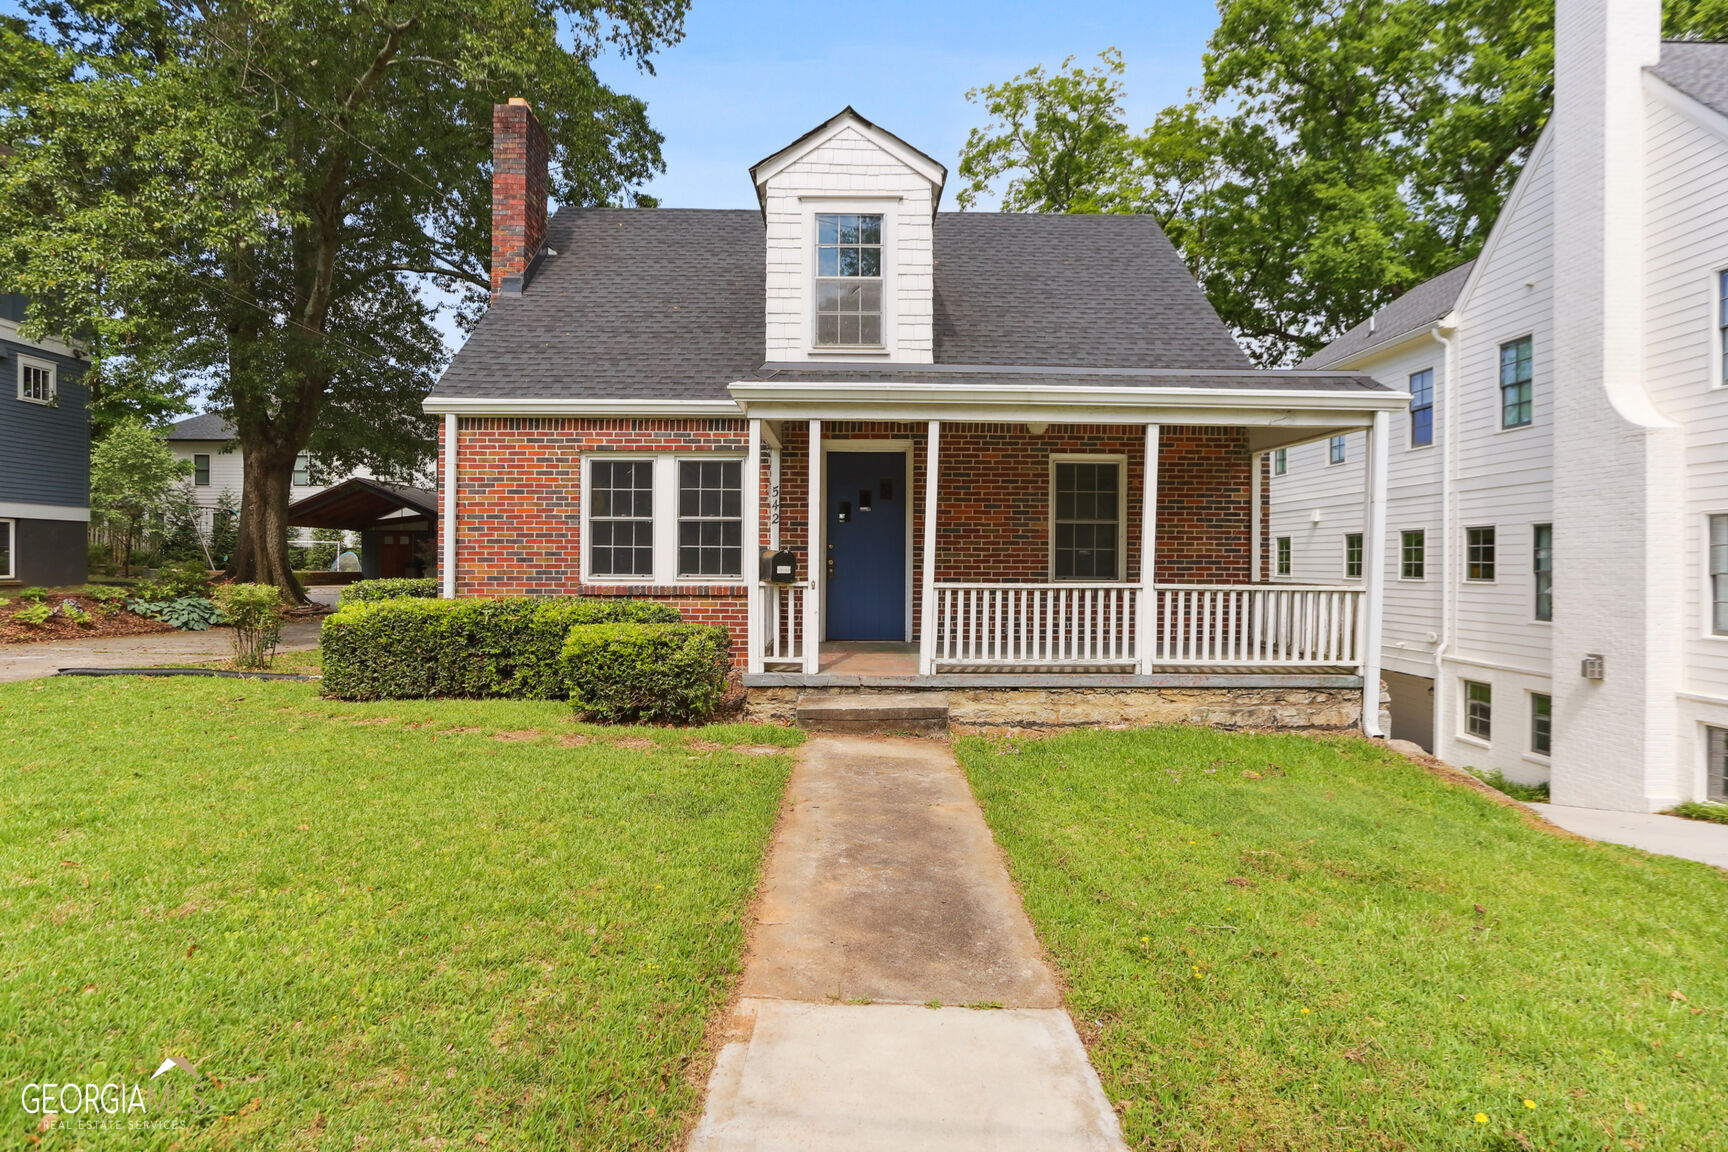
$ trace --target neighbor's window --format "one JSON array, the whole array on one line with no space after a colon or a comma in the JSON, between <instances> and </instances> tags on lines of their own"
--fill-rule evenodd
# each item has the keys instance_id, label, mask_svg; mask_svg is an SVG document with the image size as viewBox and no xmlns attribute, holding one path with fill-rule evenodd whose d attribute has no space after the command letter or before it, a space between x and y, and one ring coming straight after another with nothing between
<instances>
[{"instance_id":1,"label":"neighbor's window","mask_svg":"<svg viewBox=\"0 0 1728 1152\"><path fill-rule=\"evenodd\" d=\"M1292 564L1292 555L1291 538L1286 536L1276 538L1276 574L1280 576L1287 576L1291 574Z\"/></svg>"},{"instance_id":2,"label":"neighbor's window","mask_svg":"<svg viewBox=\"0 0 1728 1152\"><path fill-rule=\"evenodd\" d=\"M1434 374L1432 369L1425 369L1410 375L1408 383L1411 396L1410 409L1410 446L1415 447L1433 444L1433 384Z\"/></svg>"},{"instance_id":3,"label":"neighbor's window","mask_svg":"<svg viewBox=\"0 0 1728 1152\"><path fill-rule=\"evenodd\" d=\"M1502 406L1502 428L1513 428L1531 424L1533 419L1533 342L1531 336L1500 345L1500 383Z\"/></svg>"},{"instance_id":4,"label":"neighbor's window","mask_svg":"<svg viewBox=\"0 0 1728 1152\"><path fill-rule=\"evenodd\" d=\"M839 214L817 214L816 344L824 346L880 346L883 342L882 219L880 215Z\"/></svg>"},{"instance_id":5,"label":"neighbor's window","mask_svg":"<svg viewBox=\"0 0 1728 1152\"><path fill-rule=\"evenodd\" d=\"M1052 520L1053 576L1059 580L1116 580L1120 578L1121 462L1057 461L1054 466L1054 514Z\"/></svg>"},{"instance_id":6,"label":"neighbor's window","mask_svg":"<svg viewBox=\"0 0 1728 1152\"><path fill-rule=\"evenodd\" d=\"M1551 621L1553 604L1552 587L1553 577L1552 526L1548 524L1533 525L1533 543L1534 609L1535 619L1539 621Z\"/></svg>"},{"instance_id":7,"label":"neighbor's window","mask_svg":"<svg viewBox=\"0 0 1728 1152\"><path fill-rule=\"evenodd\" d=\"M15 520L0 520L0 579L12 579L17 576L14 570L15 534Z\"/></svg>"},{"instance_id":8,"label":"neighbor's window","mask_svg":"<svg viewBox=\"0 0 1728 1152\"><path fill-rule=\"evenodd\" d=\"M1363 535L1359 533L1351 533L1345 535L1345 548L1344 569L1346 578L1361 578L1363 570Z\"/></svg>"},{"instance_id":9,"label":"neighbor's window","mask_svg":"<svg viewBox=\"0 0 1728 1152\"><path fill-rule=\"evenodd\" d=\"M1491 739L1491 711L1492 699L1491 686L1487 683L1465 680L1464 684L1465 690L1465 727L1467 734L1485 740Z\"/></svg>"},{"instance_id":10,"label":"neighbor's window","mask_svg":"<svg viewBox=\"0 0 1728 1152\"><path fill-rule=\"evenodd\" d=\"M53 402L57 393L56 370L54 364L19 358L18 399L36 403L48 404Z\"/></svg>"},{"instance_id":11,"label":"neighbor's window","mask_svg":"<svg viewBox=\"0 0 1728 1152\"><path fill-rule=\"evenodd\" d=\"M651 459L597 460L590 461L589 516L589 572L595 577L653 577L653 495L654 463Z\"/></svg>"},{"instance_id":12,"label":"neighbor's window","mask_svg":"<svg viewBox=\"0 0 1728 1152\"><path fill-rule=\"evenodd\" d=\"M1329 439L1328 454L1328 463L1332 465L1344 463L1347 457L1346 437L1342 435L1335 435Z\"/></svg>"},{"instance_id":13,"label":"neighbor's window","mask_svg":"<svg viewBox=\"0 0 1728 1152\"><path fill-rule=\"evenodd\" d=\"M1728 515L1717 514L1709 517L1709 539L1708 568L1712 606L1712 630L1715 634L1728 635Z\"/></svg>"},{"instance_id":14,"label":"neighbor's window","mask_svg":"<svg viewBox=\"0 0 1728 1152\"><path fill-rule=\"evenodd\" d=\"M194 454L193 459L194 466L193 473L194 484L198 486L208 486L210 482L210 456L206 454Z\"/></svg>"},{"instance_id":15,"label":"neighbor's window","mask_svg":"<svg viewBox=\"0 0 1728 1152\"><path fill-rule=\"evenodd\" d=\"M1728 270L1718 272L1717 301L1718 345L1719 355L1719 384L1728 384Z\"/></svg>"},{"instance_id":16,"label":"neighbor's window","mask_svg":"<svg viewBox=\"0 0 1728 1152\"><path fill-rule=\"evenodd\" d=\"M1273 458L1273 475L1285 475L1287 471L1287 449L1279 448L1274 451Z\"/></svg>"},{"instance_id":17,"label":"neighbor's window","mask_svg":"<svg viewBox=\"0 0 1728 1152\"><path fill-rule=\"evenodd\" d=\"M1401 560L1400 575L1403 580L1425 580L1425 530L1411 530L1401 532Z\"/></svg>"},{"instance_id":18,"label":"neighbor's window","mask_svg":"<svg viewBox=\"0 0 1728 1152\"><path fill-rule=\"evenodd\" d=\"M1531 693L1531 752L1545 756L1550 754L1551 742L1551 696L1543 693Z\"/></svg>"},{"instance_id":19,"label":"neighbor's window","mask_svg":"<svg viewBox=\"0 0 1728 1152\"><path fill-rule=\"evenodd\" d=\"M308 486L313 483L310 457L305 454L300 454L295 457L292 483L296 486Z\"/></svg>"},{"instance_id":20,"label":"neighbor's window","mask_svg":"<svg viewBox=\"0 0 1728 1152\"><path fill-rule=\"evenodd\" d=\"M740 577L742 573L742 460L681 460L678 465L679 505L679 534L678 565L680 577Z\"/></svg>"},{"instance_id":21,"label":"neighbor's window","mask_svg":"<svg viewBox=\"0 0 1728 1152\"><path fill-rule=\"evenodd\" d=\"M1496 532L1494 527L1467 527L1466 554L1468 580L1490 582L1495 579Z\"/></svg>"},{"instance_id":22,"label":"neighbor's window","mask_svg":"<svg viewBox=\"0 0 1728 1152\"><path fill-rule=\"evenodd\" d=\"M1714 801L1728 801L1728 729L1707 725L1707 766L1706 797Z\"/></svg>"}]
</instances>

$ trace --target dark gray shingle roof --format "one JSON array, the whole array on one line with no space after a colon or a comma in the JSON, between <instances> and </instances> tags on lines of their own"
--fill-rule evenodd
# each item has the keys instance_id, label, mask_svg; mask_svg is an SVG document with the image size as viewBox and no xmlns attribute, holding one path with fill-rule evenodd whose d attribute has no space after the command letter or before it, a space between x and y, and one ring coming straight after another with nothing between
<instances>
[{"instance_id":1,"label":"dark gray shingle roof","mask_svg":"<svg viewBox=\"0 0 1728 1152\"><path fill-rule=\"evenodd\" d=\"M1663 41L1659 63L1650 70L1669 84L1718 112L1728 115L1728 42Z\"/></svg>"},{"instance_id":2,"label":"dark gray shingle roof","mask_svg":"<svg viewBox=\"0 0 1728 1152\"><path fill-rule=\"evenodd\" d=\"M1304 370L1324 368L1432 325L1451 311L1474 265L1474 259L1459 265L1407 291L1375 312L1370 320L1365 320L1299 364L1298 368Z\"/></svg>"},{"instance_id":3,"label":"dark gray shingle roof","mask_svg":"<svg viewBox=\"0 0 1728 1152\"><path fill-rule=\"evenodd\" d=\"M178 440L225 441L235 437L235 426L226 418L216 414L202 414L178 421L170 426L166 438L171 441Z\"/></svg>"},{"instance_id":4,"label":"dark gray shingle roof","mask_svg":"<svg viewBox=\"0 0 1728 1152\"><path fill-rule=\"evenodd\" d=\"M565 209L549 225L548 245L560 255L547 259L524 294L495 301L432 392L432 397L724 400L728 382L753 378L764 356L764 234L759 214L751 210ZM942 213L935 222L935 356L938 363L1055 365L1084 368L1235 370L1250 365L1155 222L1150 217Z\"/></svg>"}]
</instances>

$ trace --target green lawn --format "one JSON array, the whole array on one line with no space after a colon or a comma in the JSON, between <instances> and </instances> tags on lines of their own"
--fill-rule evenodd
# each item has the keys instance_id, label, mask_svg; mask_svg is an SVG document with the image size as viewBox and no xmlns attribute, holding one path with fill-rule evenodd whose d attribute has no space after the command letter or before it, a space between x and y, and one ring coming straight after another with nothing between
<instances>
[{"instance_id":1,"label":"green lawn","mask_svg":"<svg viewBox=\"0 0 1728 1152\"><path fill-rule=\"evenodd\" d=\"M185 1131L146 1136L48 1130L39 1148L674 1148L700 1104L707 1021L725 1001L741 962L742 926L799 734L782 729L727 726L692 731L594 728L570 723L564 704L462 701L355 705L320 700L312 683L233 680L51 679L0 686L0 1088L0 1148L24 1148L37 1125L19 1106L24 1081L145 1081L165 1055L183 1055L215 1078L201 1096L214 1112Z\"/></svg>"},{"instance_id":2,"label":"green lawn","mask_svg":"<svg viewBox=\"0 0 1728 1152\"><path fill-rule=\"evenodd\" d=\"M1728 1149L1728 876L1712 868L1541 832L1507 808L1364 743L1170 728L1081 734L1015 744L968 738L958 750L1037 926L1069 984L1069 1002L1132 1145L1150 1149Z\"/></svg>"}]
</instances>

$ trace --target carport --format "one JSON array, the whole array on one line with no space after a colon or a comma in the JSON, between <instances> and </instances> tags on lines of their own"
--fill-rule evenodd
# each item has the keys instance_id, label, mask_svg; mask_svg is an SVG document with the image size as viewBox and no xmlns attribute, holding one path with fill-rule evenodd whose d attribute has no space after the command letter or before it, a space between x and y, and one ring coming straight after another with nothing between
<instances>
[{"instance_id":1,"label":"carport","mask_svg":"<svg viewBox=\"0 0 1728 1152\"><path fill-rule=\"evenodd\" d=\"M357 476L292 504L287 511L287 525L358 532L361 539L361 574L365 579L435 575L437 500L435 492Z\"/></svg>"}]
</instances>

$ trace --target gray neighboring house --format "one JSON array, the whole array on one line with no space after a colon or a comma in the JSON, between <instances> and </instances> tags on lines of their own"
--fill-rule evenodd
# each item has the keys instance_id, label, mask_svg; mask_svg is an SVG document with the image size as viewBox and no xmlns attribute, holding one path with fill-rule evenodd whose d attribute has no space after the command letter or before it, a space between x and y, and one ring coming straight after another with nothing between
<instances>
[{"instance_id":1,"label":"gray neighboring house","mask_svg":"<svg viewBox=\"0 0 1728 1152\"><path fill-rule=\"evenodd\" d=\"M86 366L74 348L54 339L26 340L18 334L28 306L25 296L0 293L0 378L6 382L0 417L0 587L81 584L87 577L90 468L89 394L81 379Z\"/></svg>"}]
</instances>

